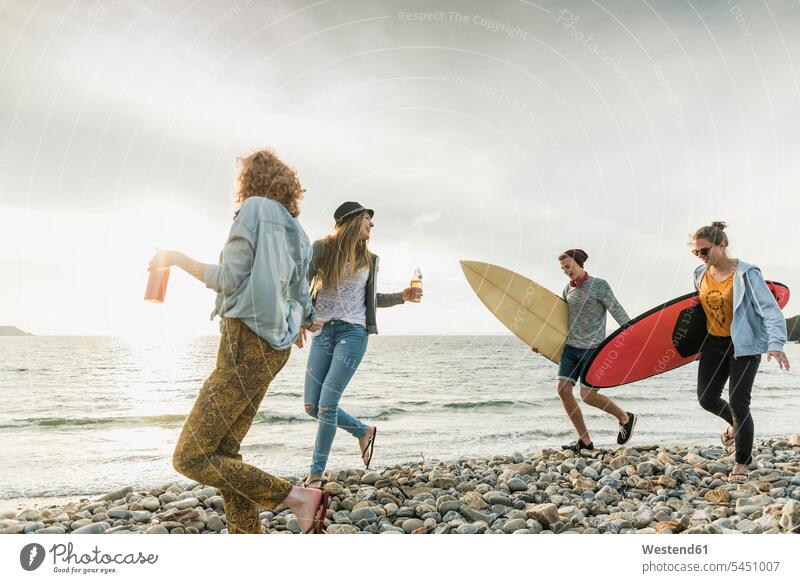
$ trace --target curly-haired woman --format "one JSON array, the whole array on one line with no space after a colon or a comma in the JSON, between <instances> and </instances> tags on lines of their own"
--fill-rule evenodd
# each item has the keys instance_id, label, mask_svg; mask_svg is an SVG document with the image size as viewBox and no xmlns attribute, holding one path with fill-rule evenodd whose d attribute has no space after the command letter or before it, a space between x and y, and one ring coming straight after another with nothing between
<instances>
[{"instance_id":1,"label":"curly-haired woman","mask_svg":"<svg viewBox=\"0 0 800 583\"><path fill-rule=\"evenodd\" d=\"M707 335L703 344L699 361L697 391L698 401L703 408L726 421L730 427L722 434L722 442L726 447L735 446L735 464L729 478L730 482L743 482L748 480L748 467L752 462L752 448L754 437L754 425L750 411L751 392L762 354L767 352L768 360L775 358L781 369L789 369L789 363L783 349L787 336L785 320L775 298L768 288L759 268L739 259L731 258L726 251L730 240L725 232L726 222L714 222L709 226L701 227L694 233L692 252L704 263L695 269L694 281L706 319ZM726 381L729 382L727 403L721 396Z\"/></svg>"},{"instance_id":2,"label":"curly-haired woman","mask_svg":"<svg viewBox=\"0 0 800 583\"><path fill-rule=\"evenodd\" d=\"M368 469L371 461L377 429L373 426L367 426L338 406L343 393L365 354L369 334L377 334L376 307L390 307L421 296L421 291L410 288L391 294L376 293L376 278L378 270L378 256L369 251L368 242L373 224L374 211L354 202L344 202L334 212L335 232L313 244L313 256L308 275L318 319L315 324L322 325L321 333L313 338L305 380L305 411L319 421L310 472L304 484L320 488L324 483L323 476L337 428L341 428L357 438L363 461ZM305 336L301 333L300 344Z\"/></svg>"},{"instance_id":3,"label":"curly-haired woman","mask_svg":"<svg viewBox=\"0 0 800 583\"><path fill-rule=\"evenodd\" d=\"M292 345L305 327L313 331L314 314L306 274L310 256L309 239L297 220L299 204L304 191L294 170L285 165L272 151L262 150L240 160L239 187L235 201L239 206L218 264L206 265L176 251L159 251L150 262L150 269L176 265L218 293L213 314L221 316L221 337L215 369L205 381L183 428L173 455L174 469L194 480L221 489L229 533L260 533L259 505L271 510L282 504L293 510L304 532L321 532L328 501L327 493L297 486L243 462L239 450L270 384L288 360Z\"/></svg>"}]
</instances>

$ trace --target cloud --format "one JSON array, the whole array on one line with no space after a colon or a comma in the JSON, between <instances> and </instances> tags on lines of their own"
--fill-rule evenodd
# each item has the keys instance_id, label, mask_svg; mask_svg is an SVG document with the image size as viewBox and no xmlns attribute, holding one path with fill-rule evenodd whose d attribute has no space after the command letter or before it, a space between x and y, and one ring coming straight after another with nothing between
<instances>
[{"instance_id":1,"label":"cloud","mask_svg":"<svg viewBox=\"0 0 800 583\"><path fill-rule=\"evenodd\" d=\"M422 214L415 218L412 223L414 227L418 227L417 228L430 226L436 224L440 219L442 215L442 211L434 210Z\"/></svg>"}]
</instances>

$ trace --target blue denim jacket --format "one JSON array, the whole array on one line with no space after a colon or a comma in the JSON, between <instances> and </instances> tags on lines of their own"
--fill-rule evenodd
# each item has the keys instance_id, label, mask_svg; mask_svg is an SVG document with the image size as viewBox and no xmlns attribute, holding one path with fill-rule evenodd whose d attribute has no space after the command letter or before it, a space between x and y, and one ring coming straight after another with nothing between
<instances>
[{"instance_id":1,"label":"blue denim jacket","mask_svg":"<svg viewBox=\"0 0 800 583\"><path fill-rule=\"evenodd\" d=\"M311 255L310 241L299 223L279 202L259 196L253 196L245 200L236 214L218 265L209 265L205 275L205 286L218 292L211 318L217 315L240 319L253 331L277 350L285 350L294 342L302 325L310 325L315 318L306 277Z\"/></svg>"},{"instance_id":2,"label":"blue denim jacket","mask_svg":"<svg viewBox=\"0 0 800 583\"><path fill-rule=\"evenodd\" d=\"M733 295L733 316L731 324L731 334L735 357L762 354L768 351L782 351L787 338L786 322L782 312L766 283L759 268L740 259L734 276ZM707 265L701 265L695 271L694 276L695 288L699 290Z\"/></svg>"}]
</instances>

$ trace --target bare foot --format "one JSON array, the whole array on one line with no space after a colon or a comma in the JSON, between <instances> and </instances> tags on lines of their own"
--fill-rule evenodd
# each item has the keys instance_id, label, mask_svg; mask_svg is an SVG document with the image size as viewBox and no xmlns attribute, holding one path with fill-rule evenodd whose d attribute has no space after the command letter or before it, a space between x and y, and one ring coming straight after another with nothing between
<instances>
[{"instance_id":1,"label":"bare foot","mask_svg":"<svg viewBox=\"0 0 800 583\"><path fill-rule=\"evenodd\" d=\"M315 516L317 513L322 497L322 491L315 488L307 488L294 486L289 494L283 503L292 510L300 525L301 532L309 531L313 527Z\"/></svg>"},{"instance_id":2,"label":"bare foot","mask_svg":"<svg viewBox=\"0 0 800 583\"><path fill-rule=\"evenodd\" d=\"M360 449L362 456L362 461L366 464L369 457L369 450L366 448L370 440L375 433L377 427L370 426L366 434L362 437L358 439Z\"/></svg>"}]
</instances>

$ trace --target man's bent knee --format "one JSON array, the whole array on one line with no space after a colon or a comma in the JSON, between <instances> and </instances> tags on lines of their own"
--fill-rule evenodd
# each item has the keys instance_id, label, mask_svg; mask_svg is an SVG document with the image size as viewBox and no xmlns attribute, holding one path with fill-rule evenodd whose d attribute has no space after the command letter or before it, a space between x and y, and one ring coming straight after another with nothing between
<instances>
[{"instance_id":1,"label":"man's bent knee","mask_svg":"<svg viewBox=\"0 0 800 583\"><path fill-rule=\"evenodd\" d=\"M557 392L558 396L562 399L568 396L572 396L573 392L574 383L567 381L559 381L557 385Z\"/></svg>"},{"instance_id":2,"label":"man's bent knee","mask_svg":"<svg viewBox=\"0 0 800 583\"><path fill-rule=\"evenodd\" d=\"M317 418L318 414L318 409L316 405L312 404L304 404L305 412L310 416L314 418Z\"/></svg>"}]
</instances>

